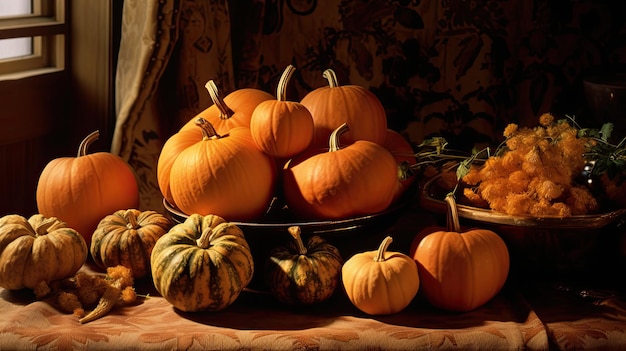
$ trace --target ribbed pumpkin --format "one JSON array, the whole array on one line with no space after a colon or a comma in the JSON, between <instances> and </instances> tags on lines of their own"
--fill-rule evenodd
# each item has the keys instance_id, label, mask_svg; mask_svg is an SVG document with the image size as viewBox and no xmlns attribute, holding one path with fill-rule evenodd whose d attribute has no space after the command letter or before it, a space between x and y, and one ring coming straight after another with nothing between
<instances>
[{"instance_id":1,"label":"ribbed pumpkin","mask_svg":"<svg viewBox=\"0 0 626 351\"><path fill-rule=\"evenodd\" d=\"M422 283L422 290L427 300L434 306L445 310L463 312L472 310L485 304L497 294L506 282L509 270L509 254L506 244L495 232L485 229L478 228L461 231L456 204L453 195L448 195L446 199L448 206L448 230L437 231L425 236L419 243L413 257L417 264Z\"/></svg>"},{"instance_id":2,"label":"ribbed pumpkin","mask_svg":"<svg viewBox=\"0 0 626 351\"><path fill-rule=\"evenodd\" d=\"M250 127L250 120L253 112L260 102L275 99L272 95L264 91L253 88L245 88L234 90L223 98L220 95L217 86L213 80L209 80L205 86L211 98L213 104L188 121L180 130L195 129L196 125L195 121L199 118L203 118L211 123L218 134L226 134L232 129L236 127Z\"/></svg>"},{"instance_id":3,"label":"ribbed pumpkin","mask_svg":"<svg viewBox=\"0 0 626 351\"><path fill-rule=\"evenodd\" d=\"M393 314L401 311L409 305L417 294L420 287L420 277L415 263L411 257L399 252L387 251L393 237L387 236L376 251L368 251L355 254L345 262L342 268L342 283L347 296L353 305L365 313L373 315L382 315Z\"/></svg>"},{"instance_id":4,"label":"ribbed pumpkin","mask_svg":"<svg viewBox=\"0 0 626 351\"><path fill-rule=\"evenodd\" d=\"M273 192L277 172L272 158L258 149L251 136L249 128L241 127L234 128L224 135L220 135L212 128L212 124L202 118L198 118L196 128L201 129L202 135L191 133L184 135L196 141L175 156L170 154L159 156L166 159L176 157L170 168L169 187L174 202L181 211L187 214L195 213L205 215L214 214L237 221L253 220L261 216L267 209L273 196ZM165 173L158 177L167 177Z\"/></svg>"},{"instance_id":5,"label":"ribbed pumpkin","mask_svg":"<svg viewBox=\"0 0 626 351\"><path fill-rule=\"evenodd\" d=\"M321 237L316 235L310 237L305 245L301 237L301 228L297 226L288 227L289 234L295 239L286 246L281 246L271 250L265 265L265 278L270 291L275 298L281 302L291 305L308 305L325 301L332 296L338 284L343 260L339 250Z\"/></svg>"},{"instance_id":6,"label":"ribbed pumpkin","mask_svg":"<svg viewBox=\"0 0 626 351\"><path fill-rule=\"evenodd\" d=\"M67 224L54 217L49 218L40 214L36 214L27 219L17 214L9 214L0 218L0 286L9 290L16 290L26 288L34 289L39 284L43 282L48 285L52 282L73 276L84 264L88 256L88 249L84 239L76 230L69 228Z\"/></svg>"},{"instance_id":7,"label":"ribbed pumpkin","mask_svg":"<svg viewBox=\"0 0 626 351\"><path fill-rule=\"evenodd\" d=\"M141 211L136 209L118 210L102 219L92 237L90 252L94 262L97 266L103 269L120 265L130 269L134 278L140 278L146 276L150 273L150 256L156 241L168 231L172 225L171 221L160 213L151 210Z\"/></svg>"},{"instance_id":8,"label":"ribbed pumpkin","mask_svg":"<svg viewBox=\"0 0 626 351\"><path fill-rule=\"evenodd\" d=\"M283 192L288 208L301 218L328 219L350 218L357 215L370 214L385 210L391 203L398 185L397 164L394 158L384 147L369 141L359 140L343 148L339 148L339 137L350 129L345 123L330 135L329 150L305 159L299 163L293 162L283 169Z\"/></svg>"},{"instance_id":9,"label":"ribbed pumpkin","mask_svg":"<svg viewBox=\"0 0 626 351\"><path fill-rule=\"evenodd\" d=\"M342 143L349 144L357 140L367 140L383 146L387 128L387 121L385 109L377 96L364 87L357 85L339 85L335 72L331 68L323 71L323 75L328 81L329 85L312 90L301 99L301 103L310 111L314 121L315 130L312 147L325 149L328 145L327 141L332 132L346 122L351 130L343 136Z\"/></svg>"},{"instance_id":10,"label":"ribbed pumpkin","mask_svg":"<svg viewBox=\"0 0 626 351\"><path fill-rule=\"evenodd\" d=\"M396 193L394 197L394 202L398 200L409 188L415 180L415 174L410 167L417 164L417 159L414 151L411 145L405 137L397 131L388 128L386 135L384 146L394 157L398 165L398 178L399 182Z\"/></svg>"},{"instance_id":11,"label":"ribbed pumpkin","mask_svg":"<svg viewBox=\"0 0 626 351\"><path fill-rule=\"evenodd\" d=\"M40 175L36 191L36 200L39 214L49 217L56 217L65 222L83 236L89 247L92 235L100 220L109 214L120 209L131 208L137 208L139 204L139 187L133 171L129 165L120 157L108 152L99 152L87 155L88 148L99 136L100 132L96 131L87 136L80 144L77 157L65 157L54 159L47 164Z\"/></svg>"},{"instance_id":12,"label":"ribbed pumpkin","mask_svg":"<svg viewBox=\"0 0 626 351\"><path fill-rule=\"evenodd\" d=\"M197 142L202 138L202 129L195 127L197 128L182 130L168 138L162 147L157 164L157 179L160 191L164 198L172 205L176 205L171 193L170 184L170 178L171 168L174 162L180 153L181 152Z\"/></svg>"},{"instance_id":13,"label":"ribbed pumpkin","mask_svg":"<svg viewBox=\"0 0 626 351\"><path fill-rule=\"evenodd\" d=\"M220 311L231 305L250 282L254 272L254 265L249 246L241 229L233 223L226 222L224 218L213 215L202 216L197 214L192 214L184 222L172 227L168 233L159 239L153 249L151 257L151 270L155 288L167 301L180 310L189 312L202 311Z\"/></svg>"},{"instance_id":14,"label":"ribbed pumpkin","mask_svg":"<svg viewBox=\"0 0 626 351\"><path fill-rule=\"evenodd\" d=\"M308 148L313 138L314 126L313 119L308 109L299 102L286 100L286 87L295 70L295 66L289 65L283 73L278 84L276 100L267 100L260 103L253 112L250 122L251 135L260 149L270 156L278 158L288 158L300 153Z\"/></svg>"}]
</instances>

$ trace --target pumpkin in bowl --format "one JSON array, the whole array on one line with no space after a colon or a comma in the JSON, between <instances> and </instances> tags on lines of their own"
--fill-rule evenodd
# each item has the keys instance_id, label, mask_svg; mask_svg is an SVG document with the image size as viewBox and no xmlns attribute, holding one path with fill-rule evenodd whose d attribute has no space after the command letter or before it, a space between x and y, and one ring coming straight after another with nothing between
<instances>
[{"instance_id":1,"label":"pumpkin in bowl","mask_svg":"<svg viewBox=\"0 0 626 351\"><path fill-rule=\"evenodd\" d=\"M328 152L318 153L299 162L291 162L282 171L283 196L290 210L300 218L315 219L339 219L376 213L387 209L393 200L398 187L397 164L391 153L382 146L366 140L359 140L342 148L339 144L340 136L350 129L347 124L343 124L334 131L330 137Z\"/></svg>"},{"instance_id":2,"label":"pumpkin in bowl","mask_svg":"<svg viewBox=\"0 0 626 351\"><path fill-rule=\"evenodd\" d=\"M50 161L41 172L36 189L36 200L39 214L49 217L56 217L65 222L82 235L89 247L93 232L101 219L117 210L127 208L137 208L139 204L139 188L133 169L120 157L108 152L99 152L88 155L88 148L99 136L99 132L95 131L86 137L80 144L77 157L62 157Z\"/></svg>"},{"instance_id":3,"label":"pumpkin in bowl","mask_svg":"<svg viewBox=\"0 0 626 351\"><path fill-rule=\"evenodd\" d=\"M188 312L222 310L231 305L250 282L254 272L254 265L249 246L241 229L236 225L219 216L192 214L184 222L174 226L156 242L151 255L151 271L155 288L167 301L180 310Z\"/></svg>"},{"instance_id":4,"label":"pumpkin in bowl","mask_svg":"<svg viewBox=\"0 0 626 351\"><path fill-rule=\"evenodd\" d=\"M376 95L364 87L352 84L340 85L333 69L328 69L323 72L323 76L328 80L329 85L317 88L306 94L300 101L310 112L313 118L315 129L312 147L324 149L328 147L328 139L334 130L345 123L350 125L350 132L342 136L342 143L349 144L358 140L366 140L382 145L385 140L387 128L387 119L384 107Z\"/></svg>"},{"instance_id":5,"label":"pumpkin in bowl","mask_svg":"<svg viewBox=\"0 0 626 351\"><path fill-rule=\"evenodd\" d=\"M48 285L52 282L73 276L84 264L88 256L88 249L84 239L77 231L71 228L64 222L54 217L46 217L41 214L36 214L28 218L15 214L9 214L0 218L0 287L10 290L16 290L26 288L34 289L43 283Z\"/></svg>"},{"instance_id":6,"label":"pumpkin in bowl","mask_svg":"<svg viewBox=\"0 0 626 351\"><path fill-rule=\"evenodd\" d=\"M171 137L178 139L176 148L163 148L159 157L157 169L161 188L166 199L171 196L173 204L184 213L205 215L213 214L233 220L244 221L259 218L267 210L273 196L277 171L273 159L258 149L250 134L250 129L245 127L234 128L224 135L218 134L209 121L199 117L196 121L196 127L200 133L183 130Z\"/></svg>"}]
</instances>

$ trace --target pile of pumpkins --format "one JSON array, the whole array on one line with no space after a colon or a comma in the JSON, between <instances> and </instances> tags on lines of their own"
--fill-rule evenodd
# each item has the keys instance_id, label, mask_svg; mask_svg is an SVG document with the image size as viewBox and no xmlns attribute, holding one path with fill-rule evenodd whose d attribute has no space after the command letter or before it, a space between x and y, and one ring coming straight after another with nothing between
<instances>
[{"instance_id":1,"label":"pile of pumpkins","mask_svg":"<svg viewBox=\"0 0 626 351\"><path fill-rule=\"evenodd\" d=\"M289 208L303 218L343 218L382 211L399 198L409 184L398 176L398 163L413 152L409 146L400 150L394 158L393 148L384 146L399 143L387 126L381 103L366 89L356 86L339 87L331 70L324 72L331 85L311 92L299 103L284 100L286 84L294 69L290 65L281 78L276 99L256 89L240 89L221 99L213 82L206 85L215 103L191 121L165 143L158 164L158 181L165 199L189 214L184 222L174 225L163 213L137 210L139 195L137 181L129 165L116 155L104 152L87 154L88 147L98 136L97 132L88 136L79 147L78 157L53 159L41 173L37 192L38 213L27 219L15 214L0 218L0 287L12 290L29 288L69 277L78 271L90 256L101 269L122 265L130 268L135 278L151 277L157 291L176 308L185 311L219 311L231 305L251 281L256 268L243 229L226 219L248 220L262 215L278 184ZM275 298L288 305L319 304L332 296L339 285L355 307L368 314L393 314L405 309L420 291L434 306L453 311L469 311L486 303L503 287L509 271L509 254L500 236L486 229L461 230L453 197L449 196L449 228L428 228L416 234L408 253L388 250L393 238L387 236L376 250L357 253L345 261L338 249L317 235L304 240L299 226L288 228L293 240L272 250L262 270L268 287Z\"/></svg>"}]
</instances>

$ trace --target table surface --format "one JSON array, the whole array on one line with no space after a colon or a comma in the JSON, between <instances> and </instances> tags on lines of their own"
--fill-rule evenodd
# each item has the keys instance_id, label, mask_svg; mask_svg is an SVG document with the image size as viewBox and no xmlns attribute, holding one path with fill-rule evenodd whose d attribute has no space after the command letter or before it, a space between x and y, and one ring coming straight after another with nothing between
<instances>
[{"instance_id":1,"label":"table surface","mask_svg":"<svg viewBox=\"0 0 626 351\"><path fill-rule=\"evenodd\" d=\"M397 350L442 349L534 350L561 349L626 349L626 298L623 290L614 288L603 279L596 279L593 288L566 280L533 280L512 276L500 293L485 305L473 311L462 313L445 312L431 307L420 295L402 312L387 316L369 316L355 308L339 288L329 300L317 305L304 307L291 307L280 304L268 293L245 290L232 305L222 311L186 313L177 310L157 294L149 280L136 280L135 285L138 294L150 295L129 306L119 306L101 319L81 325L76 316L62 313L46 300L37 301L29 290L11 291L0 289L0 350L27 349L133 349L152 350L175 349L214 349L233 350L256 349L291 350L353 350L374 349ZM409 208L387 231L409 240L419 225L424 225L431 216L416 208ZM613 276L623 281L623 269ZM94 270L87 263L83 270Z\"/></svg>"}]
</instances>

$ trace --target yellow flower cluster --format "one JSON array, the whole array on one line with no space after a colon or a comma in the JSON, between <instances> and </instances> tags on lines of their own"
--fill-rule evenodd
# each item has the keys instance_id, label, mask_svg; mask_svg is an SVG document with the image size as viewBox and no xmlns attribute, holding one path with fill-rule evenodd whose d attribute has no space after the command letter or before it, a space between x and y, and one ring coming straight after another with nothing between
<instances>
[{"instance_id":1,"label":"yellow flower cluster","mask_svg":"<svg viewBox=\"0 0 626 351\"><path fill-rule=\"evenodd\" d=\"M581 173L585 164L583 156L587 140L577 137L577 129L564 121L554 121L553 115L545 114L539 118L540 125L534 128L520 128L512 123L504 129L506 148L502 154L488 157L482 165L472 165L469 172L460 180L465 185L463 193L467 201L477 206L486 207L512 215L553 216L563 217L590 213L598 208L598 202L587 189L574 184L574 178Z\"/></svg>"}]
</instances>

